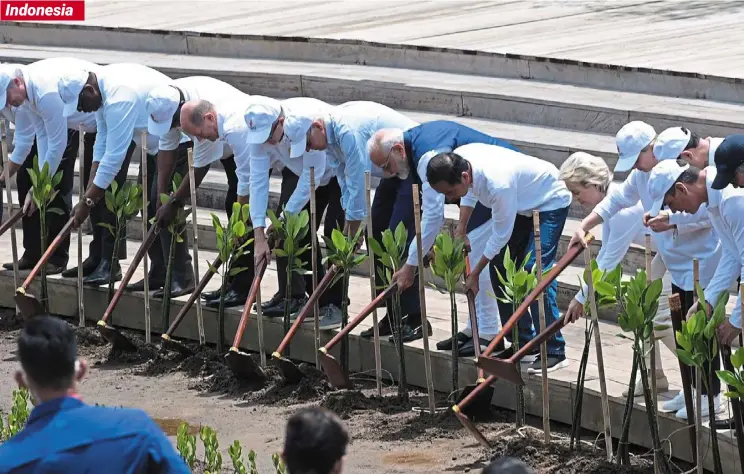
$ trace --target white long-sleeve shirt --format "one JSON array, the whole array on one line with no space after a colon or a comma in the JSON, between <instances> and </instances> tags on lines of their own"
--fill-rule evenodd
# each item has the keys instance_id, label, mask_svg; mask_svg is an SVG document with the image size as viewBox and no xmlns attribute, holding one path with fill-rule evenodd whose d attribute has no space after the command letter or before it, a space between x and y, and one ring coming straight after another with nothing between
<instances>
[{"instance_id":1,"label":"white long-sleeve shirt","mask_svg":"<svg viewBox=\"0 0 744 474\"><path fill-rule=\"evenodd\" d=\"M696 214L681 213L671 213L670 223L677 225L677 231L651 232L652 240L671 275L672 281L676 286L686 291L693 291L692 259L697 258L700 264L700 284L705 288L710 281L721 256L720 242L712 226L705 207L701 206ZM625 181L618 187L618 191L609 195L595 207L594 211L606 222L620 211L637 205L639 200L645 211L649 211L654 203L648 192L648 181L650 173L633 170Z\"/></svg>"},{"instance_id":2,"label":"white long-sleeve shirt","mask_svg":"<svg viewBox=\"0 0 744 474\"><path fill-rule=\"evenodd\" d=\"M741 281L744 282L744 189L734 187L730 185L722 190L714 190L711 186L716 175L716 168L712 166L706 168L706 183L708 195L707 213L719 238L723 249L720 264L716 266L714 275L705 289L705 300L714 306L719 294L723 291L727 291L730 286L735 283L738 277L742 277ZM741 294L739 293L735 307L731 314L730 321L732 325L741 328Z\"/></svg>"},{"instance_id":3,"label":"white long-sleeve shirt","mask_svg":"<svg viewBox=\"0 0 744 474\"><path fill-rule=\"evenodd\" d=\"M250 211L252 223L256 227L266 227L266 212L268 205L270 179L269 172L272 162L279 161L299 177L297 185L285 206L284 211L292 213L299 213L310 199L310 168L314 166L316 187L327 185L336 172L335 168L326 165L326 151L310 151L296 158L290 158L290 143L286 133L280 142L274 145L268 143L252 145L250 149L251 170L250 185ZM334 107L317 99L300 97L280 101L285 119L285 131L290 122L296 121L301 118L313 119L327 116Z\"/></svg>"},{"instance_id":4,"label":"white long-sleeve shirt","mask_svg":"<svg viewBox=\"0 0 744 474\"><path fill-rule=\"evenodd\" d=\"M174 79L171 83L182 91L185 101L196 100L207 100L213 104L217 104L233 100L241 100L249 96L228 83L211 77L201 76ZM213 142L208 140L197 140L193 137L188 136L194 143L194 168L203 168L222 158L224 151L224 142L219 140ZM160 138L159 149L167 151L176 150L183 139L184 134L180 127L170 129L168 133Z\"/></svg>"},{"instance_id":5,"label":"white long-sleeve shirt","mask_svg":"<svg viewBox=\"0 0 744 474\"><path fill-rule=\"evenodd\" d=\"M337 177L342 193L342 204L347 221L361 221L366 217L366 199L365 172L370 171L372 176L383 177L383 171L372 163L367 150L367 143L373 134L382 129L395 128L406 130L418 125L416 122L386 106L374 102L356 101L345 103L334 108L326 122L326 131L328 146L326 151L328 160L336 169Z\"/></svg>"},{"instance_id":6,"label":"white long-sleeve shirt","mask_svg":"<svg viewBox=\"0 0 744 474\"><path fill-rule=\"evenodd\" d=\"M82 123L86 132L96 132L95 114L78 112L66 119L62 113L64 105L58 92L57 85L60 78L69 71L82 68L93 69L96 65L87 61L71 58L52 58L35 62L29 65L3 65L10 70L15 72L11 76L23 78L26 88L27 100L10 114L15 125L14 148L9 160L21 166L31 151L35 137L37 144L37 152L40 167L49 162L50 171L53 175L57 171L67 145L67 134L68 128L76 129Z\"/></svg>"},{"instance_id":7,"label":"white long-sleeve shirt","mask_svg":"<svg viewBox=\"0 0 744 474\"><path fill-rule=\"evenodd\" d=\"M473 177L469 192L461 200L460 206L474 207L478 201L492 210L491 224L493 229L483 254L489 260L493 259L509 241L517 214L530 215L535 210L543 212L561 209L570 205L572 198L571 194L559 176L559 170L550 163L513 150L498 146L475 143L462 146L454 151L470 163Z\"/></svg>"},{"instance_id":8,"label":"white long-sleeve shirt","mask_svg":"<svg viewBox=\"0 0 744 474\"><path fill-rule=\"evenodd\" d=\"M122 63L100 67L95 70L102 98L102 107L96 112L97 132L92 162L100 164L93 182L98 188L107 189L120 170L128 148L132 140L141 146L141 132L147 132L148 118L145 102L150 90L158 86L171 83L172 79L156 70L137 64ZM147 148L151 150L158 149L159 137L147 133Z\"/></svg>"}]
</instances>

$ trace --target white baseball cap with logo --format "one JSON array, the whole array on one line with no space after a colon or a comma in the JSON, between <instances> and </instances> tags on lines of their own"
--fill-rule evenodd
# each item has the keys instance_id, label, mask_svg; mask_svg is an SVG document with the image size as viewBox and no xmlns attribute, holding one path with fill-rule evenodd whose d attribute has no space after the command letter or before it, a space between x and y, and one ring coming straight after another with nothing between
<instances>
[{"instance_id":1,"label":"white baseball cap with logo","mask_svg":"<svg viewBox=\"0 0 744 474\"><path fill-rule=\"evenodd\" d=\"M691 132L680 127L673 127L665 130L657 136L654 144L653 153L656 159L660 161L665 160L676 160L686 148L690 140Z\"/></svg>"},{"instance_id":2,"label":"white baseball cap with logo","mask_svg":"<svg viewBox=\"0 0 744 474\"><path fill-rule=\"evenodd\" d=\"M282 109L278 100L262 96L250 96L251 103L246 110L244 116L245 121L248 128L247 141L252 144L262 144L268 140L275 121L280 117Z\"/></svg>"},{"instance_id":3,"label":"white baseball cap with logo","mask_svg":"<svg viewBox=\"0 0 744 474\"><path fill-rule=\"evenodd\" d=\"M648 191L649 195L654 202L648 213L653 217L657 216L663 206L664 199L666 194L674 185L683 172L689 168L688 164L681 166L674 160L667 159L657 164L650 173L648 184Z\"/></svg>"},{"instance_id":4,"label":"white baseball cap with logo","mask_svg":"<svg viewBox=\"0 0 744 474\"><path fill-rule=\"evenodd\" d=\"M7 90L13 78L11 71L5 67L0 67L0 110L7 106Z\"/></svg>"},{"instance_id":5,"label":"white baseball cap with logo","mask_svg":"<svg viewBox=\"0 0 744 474\"><path fill-rule=\"evenodd\" d=\"M284 124L285 135L287 136L290 142L290 158L294 158L299 157L305 154L307 146L307 134L312 125L315 118L307 115L298 115L294 114L287 117Z\"/></svg>"},{"instance_id":6,"label":"white baseball cap with logo","mask_svg":"<svg viewBox=\"0 0 744 474\"><path fill-rule=\"evenodd\" d=\"M89 72L83 69L79 69L69 72L62 76L58 82L58 90L64 105L63 113L64 117L69 117L75 114L78 110L78 106L79 96L88 80Z\"/></svg>"},{"instance_id":7,"label":"white baseball cap with logo","mask_svg":"<svg viewBox=\"0 0 744 474\"><path fill-rule=\"evenodd\" d=\"M164 136L170 131L174 116L180 104L181 96L179 90L169 84L157 87L150 91L146 100L145 106L148 116L148 132L153 135L160 137Z\"/></svg>"},{"instance_id":8,"label":"white baseball cap with logo","mask_svg":"<svg viewBox=\"0 0 744 474\"><path fill-rule=\"evenodd\" d=\"M616 136L616 145L618 150L619 158L614 170L616 172L625 172L632 169L637 160L640 153L645 148L654 140L656 133L652 126L642 121L632 121L623 126L618 132Z\"/></svg>"}]
</instances>

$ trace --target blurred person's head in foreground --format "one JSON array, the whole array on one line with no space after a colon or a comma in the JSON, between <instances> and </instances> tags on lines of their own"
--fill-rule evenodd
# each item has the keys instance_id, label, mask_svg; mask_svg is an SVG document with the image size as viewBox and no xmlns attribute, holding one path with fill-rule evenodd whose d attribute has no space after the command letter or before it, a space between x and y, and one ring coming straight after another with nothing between
<instances>
[{"instance_id":1,"label":"blurred person's head in foreground","mask_svg":"<svg viewBox=\"0 0 744 474\"><path fill-rule=\"evenodd\" d=\"M524 463L516 458L506 457L501 457L491 462L482 472L482 474L533 474L533 471Z\"/></svg>"},{"instance_id":2,"label":"blurred person's head in foreground","mask_svg":"<svg viewBox=\"0 0 744 474\"><path fill-rule=\"evenodd\" d=\"M348 434L339 417L330 411L320 408L314 407L300 410L289 419L286 428L285 442L282 456L290 474L338 474L342 472L344 458L349 440Z\"/></svg>"}]
</instances>

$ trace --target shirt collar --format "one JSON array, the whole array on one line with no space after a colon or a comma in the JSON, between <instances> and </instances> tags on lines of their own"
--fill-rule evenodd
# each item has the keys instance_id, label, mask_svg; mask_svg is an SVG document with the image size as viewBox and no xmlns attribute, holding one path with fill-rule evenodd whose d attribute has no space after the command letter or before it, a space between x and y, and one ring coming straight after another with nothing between
<instances>
[{"instance_id":1,"label":"shirt collar","mask_svg":"<svg viewBox=\"0 0 744 474\"><path fill-rule=\"evenodd\" d=\"M472 160L468 160L471 169L472 179L471 188L476 192L479 187L483 178L482 174L478 168L474 164Z\"/></svg>"},{"instance_id":2,"label":"shirt collar","mask_svg":"<svg viewBox=\"0 0 744 474\"><path fill-rule=\"evenodd\" d=\"M333 121L328 118L324 118L327 141L328 145L337 145L337 137L333 127Z\"/></svg>"},{"instance_id":3,"label":"shirt collar","mask_svg":"<svg viewBox=\"0 0 744 474\"><path fill-rule=\"evenodd\" d=\"M224 139L225 137L225 132L224 128L225 122L225 118L223 114L218 111L217 114L218 135L219 139Z\"/></svg>"},{"instance_id":4,"label":"shirt collar","mask_svg":"<svg viewBox=\"0 0 744 474\"><path fill-rule=\"evenodd\" d=\"M50 400L34 407L29 417L28 422L29 425L35 422L61 411L67 411L84 406L84 402L77 397L69 396L65 396Z\"/></svg>"},{"instance_id":5,"label":"shirt collar","mask_svg":"<svg viewBox=\"0 0 744 474\"><path fill-rule=\"evenodd\" d=\"M716 171L715 167L706 167L706 184L708 197L708 201L706 205L708 210L716 209L720 206L722 198L722 190L716 190L712 188L712 185L716 175Z\"/></svg>"}]
</instances>

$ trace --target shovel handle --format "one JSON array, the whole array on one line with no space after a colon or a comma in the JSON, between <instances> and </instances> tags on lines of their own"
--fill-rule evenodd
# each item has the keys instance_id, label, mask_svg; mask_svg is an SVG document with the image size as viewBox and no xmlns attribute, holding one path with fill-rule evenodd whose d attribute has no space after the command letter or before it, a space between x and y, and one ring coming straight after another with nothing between
<instances>
[{"instance_id":1,"label":"shovel handle","mask_svg":"<svg viewBox=\"0 0 744 474\"><path fill-rule=\"evenodd\" d=\"M8 230L17 222L22 218L23 214L23 210L19 210L9 217L7 221L0 226L0 236L4 234Z\"/></svg>"},{"instance_id":2,"label":"shovel handle","mask_svg":"<svg viewBox=\"0 0 744 474\"><path fill-rule=\"evenodd\" d=\"M473 399L477 398L480 394L484 390L489 386L496 381L496 376L490 374L486 379L480 382L466 397L453 407L453 411L459 412L472 402Z\"/></svg>"},{"instance_id":3,"label":"shovel handle","mask_svg":"<svg viewBox=\"0 0 744 474\"><path fill-rule=\"evenodd\" d=\"M63 228L62 228L57 236L52 242L40 259L36 264L23 283L22 288L24 292L30 285L43 266L46 265L47 261L56 250L63 240L71 233L74 222L74 218L70 218Z\"/></svg>"},{"instance_id":4,"label":"shovel handle","mask_svg":"<svg viewBox=\"0 0 744 474\"><path fill-rule=\"evenodd\" d=\"M260 284L268 264L268 260L264 259L260 262L259 273L254 278L241 317L233 342L232 347L238 348L243 336L253 304L260 288Z\"/></svg>"},{"instance_id":5,"label":"shovel handle","mask_svg":"<svg viewBox=\"0 0 744 474\"><path fill-rule=\"evenodd\" d=\"M275 353L281 355L306 318L313 309L315 304L326 290L327 290L334 278L339 273L340 268L333 264L329 270L308 299L294 322L276 350Z\"/></svg>"},{"instance_id":6,"label":"shovel handle","mask_svg":"<svg viewBox=\"0 0 744 474\"><path fill-rule=\"evenodd\" d=\"M191 308L197 300L215 273L213 270L219 267L222 263L221 259L217 257L204 274L195 290L181 309L172 323L165 333L166 336L171 336Z\"/></svg>"},{"instance_id":7,"label":"shovel handle","mask_svg":"<svg viewBox=\"0 0 744 474\"><path fill-rule=\"evenodd\" d=\"M545 342L563 327L566 322L565 315L564 315L546 327L544 331L540 332L538 335L523 346L508 359L513 362L521 360L526 355Z\"/></svg>"},{"instance_id":8,"label":"shovel handle","mask_svg":"<svg viewBox=\"0 0 744 474\"><path fill-rule=\"evenodd\" d=\"M560 273L574 261L577 257L583 253L584 249L584 245L578 244L568 249L565 255L560 259L531 292L503 326L501 331L497 334L483 353L482 356L489 356L502 341L507 334L510 334L513 327L526 312L530 306L539 296L557 277ZM587 233L585 241L587 245L595 239L591 233Z\"/></svg>"},{"instance_id":9,"label":"shovel handle","mask_svg":"<svg viewBox=\"0 0 744 474\"><path fill-rule=\"evenodd\" d=\"M397 282L387 288L381 293L371 302L351 321L338 333L323 347L319 350L325 354L344 337L350 333L355 328L390 296L393 292L397 291L398 287Z\"/></svg>"},{"instance_id":10,"label":"shovel handle","mask_svg":"<svg viewBox=\"0 0 744 474\"><path fill-rule=\"evenodd\" d=\"M141 245L129 266L127 271L122 280L117 290L113 296L111 301L106 309L102 318L102 321L106 322L112 313L125 290L126 287L136 271L142 259L154 242L158 234L159 230L155 225L153 225L147 235L145 240ZM144 278L148 278L146 274Z\"/></svg>"},{"instance_id":11,"label":"shovel handle","mask_svg":"<svg viewBox=\"0 0 744 474\"><path fill-rule=\"evenodd\" d=\"M472 291L467 291L466 294L467 299L470 323L471 323L472 338L474 345L474 353L476 361L481 354L478 327L475 301L475 296ZM465 278L467 279L471 272L471 268L469 256L466 255L465 260L466 265ZM478 369L478 379L483 379L484 373L482 369Z\"/></svg>"}]
</instances>

